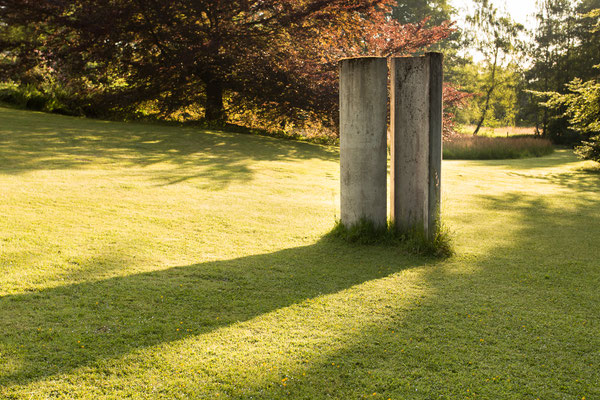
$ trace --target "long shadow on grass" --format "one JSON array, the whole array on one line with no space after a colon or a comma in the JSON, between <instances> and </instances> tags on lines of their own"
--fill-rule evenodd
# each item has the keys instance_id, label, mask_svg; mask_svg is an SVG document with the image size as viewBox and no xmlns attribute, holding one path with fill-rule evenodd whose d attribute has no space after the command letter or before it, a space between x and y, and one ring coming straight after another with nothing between
<instances>
[{"instance_id":1,"label":"long shadow on grass","mask_svg":"<svg viewBox=\"0 0 600 400\"><path fill-rule=\"evenodd\" d=\"M529 179L541 180L551 184L562 186L574 191L581 192L600 192L600 172L595 171L577 170L566 172L550 173L542 175L518 173L511 173L511 175Z\"/></svg>"},{"instance_id":2,"label":"long shadow on grass","mask_svg":"<svg viewBox=\"0 0 600 400\"><path fill-rule=\"evenodd\" d=\"M30 293L0 297L0 349L5 362L0 367L0 385L23 384L37 380L106 358L121 356L137 349L182 339L188 336L201 334L324 294L336 292L354 285L423 263L424 259L402 255L398 249L375 247L353 247L333 241L323 240L315 245L226 261L212 262L129 276L66 286Z\"/></svg>"},{"instance_id":3,"label":"long shadow on grass","mask_svg":"<svg viewBox=\"0 0 600 400\"><path fill-rule=\"evenodd\" d=\"M578 398L600 398L600 334L600 295L597 289L600 282L600 197L571 195L565 203L549 201L545 197L520 193L509 193L499 197L485 196L480 197L481 210L502 209L519 220L518 226L507 227L511 233L509 242L503 233L496 233L499 244L486 254L465 260L463 266L445 262L423 270L422 285L428 289L426 296L407 309L396 310L399 299L392 294L380 301L390 305L388 317L380 319L386 323L367 326L343 351L323 352L323 358L289 373L286 386L272 381L253 392L231 393L233 398L256 395L266 398L290 398L299 399L372 397L401 399L466 398L507 399L542 398L547 399ZM480 210L474 209L471 216L473 225L481 222ZM482 230L482 236L491 234Z\"/></svg>"},{"instance_id":4,"label":"long shadow on grass","mask_svg":"<svg viewBox=\"0 0 600 400\"><path fill-rule=\"evenodd\" d=\"M13 174L42 169L74 169L96 167L110 168L116 166L137 166L146 167L160 163L166 163L172 166L154 172L159 184L173 184L197 177L203 177L222 186L231 181L243 181L252 178L251 165L257 161L272 160L302 160L313 159L336 160L336 153L326 147L297 142L225 132L137 123L119 123L53 115L0 108L0 173Z\"/></svg>"},{"instance_id":5,"label":"long shadow on grass","mask_svg":"<svg viewBox=\"0 0 600 400\"><path fill-rule=\"evenodd\" d=\"M484 160L470 161L477 165L505 167L515 170L526 170L540 168L544 168L564 166L568 164L574 164L579 162L579 161L571 149L558 149L552 154L541 157L535 157L519 159L503 160Z\"/></svg>"}]
</instances>

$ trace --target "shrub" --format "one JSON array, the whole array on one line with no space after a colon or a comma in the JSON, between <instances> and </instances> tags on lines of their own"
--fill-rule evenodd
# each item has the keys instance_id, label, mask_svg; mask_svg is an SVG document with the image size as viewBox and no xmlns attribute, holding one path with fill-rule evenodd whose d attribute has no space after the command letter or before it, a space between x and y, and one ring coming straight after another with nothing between
<instances>
[{"instance_id":1,"label":"shrub","mask_svg":"<svg viewBox=\"0 0 600 400\"><path fill-rule=\"evenodd\" d=\"M20 108L24 108L36 111L42 111L47 109L47 105L52 98L31 85L25 85L19 86L12 84L0 84L0 101L9 104L16 106Z\"/></svg>"},{"instance_id":2,"label":"shrub","mask_svg":"<svg viewBox=\"0 0 600 400\"><path fill-rule=\"evenodd\" d=\"M0 84L0 102L17 106L18 107L24 108L27 102L27 98L24 92L20 90L14 85Z\"/></svg>"},{"instance_id":3,"label":"shrub","mask_svg":"<svg viewBox=\"0 0 600 400\"><path fill-rule=\"evenodd\" d=\"M592 144L600 131L600 80L597 78L586 81L576 78L565 85L568 90L566 94L551 92L539 93L541 92L532 92L538 96L547 96L549 100L541 104L559 115L563 118L550 121L557 125L558 129L551 127L553 131L564 132L564 136L568 139L574 139L572 143L588 140L592 137ZM582 150L579 154L585 158L586 150ZM584 144L582 148L589 148L590 144ZM593 67L600 69L600 64Z\"/></svg>"},{"instance_id":4,"label":"shrub","mask_svg":"<svg viewBox=\"0 0 600 400\"><path fill-rule=\"evenodd\" d=\"M26 101L25 107L30 110L39 111L43 111L46 107L46 105L50 100L44 95L38 92L34 92L29 95Z\"/></svg>"},{"instance_id":5,"label":"shrub","mask_svg":"<svg viewBox=\"0 0 600 400\"><path fill-rule=\"evenodd\" d=\"M533 157L538 157L550 154L554 151L552 144L549 140L536 138L526 138L520 137L516 138L467 136L454 137L453 140L444 143L443 154L443 159L509 159Z\"/></svg>"},{"instance_id":6,"label":"shrub","mask_svg":"<svg viewBox=\"0 0 600 400\"><path fill-rule=\"evenodd\" d=\"M583 141L581 146L575 147L575 153L583 159L597 161L595 162L600 162L600 135L592 137L589 141Z\"/></svg>"}]
</instances>

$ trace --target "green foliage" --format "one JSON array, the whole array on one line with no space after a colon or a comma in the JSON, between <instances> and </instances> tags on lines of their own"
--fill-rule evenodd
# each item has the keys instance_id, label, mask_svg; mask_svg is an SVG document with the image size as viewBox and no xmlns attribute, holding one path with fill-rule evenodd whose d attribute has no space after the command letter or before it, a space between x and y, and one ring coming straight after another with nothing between
<instances>
[{"instance_id":1,"label":"green foliage","mask_svg":"<svg viewBox=\"0 0 600 400\"><path fill-rule=\"evenodd\" d=\"M51 99L35 87L31 85L18 86L13 84L2 84L0 87L0 102L12 105L21 108L26 108L31 110L40 111L44 110Z\"/></svg>"},{"instance_id":2,"label":"green foliage","mask_svg":"<svg viewBox=\"0 0 600 400\"><path fill-rule=\"evenodd\" d=\"M470 25L469 39L484 58L484 83L481 87L483 99L477 125L473 134L477 135L479 131L486 121L492 98L497 90L507 82L500 79L499 74L502 68L512 62L520 46L519 33L524 29L522 25L514 22L509 15L501 14L490 0L475 0L475 12L467 17L467 21ZM515 118L510 110L510 116L505 118Z\"/></svg>"},{"instance_id":3,"label":"green foliage","mask_svg":"<svg viewBox=\"0 0 600 400\"><path fill-rule=\"evenodd\" d=\"M517 105L518 91L522 81L522 72L515 63L510 63L504 67L497 66L495 70L495 88L488 99L486 95L492 72L489 65L469 63L455 68L452 75L454 81L466 92L474 94L468 101L468 106L456 111L457 123L466 124L478 124L487 100L488 108L485 120L485 126L489 127L508 126L513 126L517 123L518 103Z\"/></svg>"},{"instance_id":4,"label":"green foliage","mask_svg":"<svg viewBox=\"0 0 600 400\"><path fill-rule=\"evenodd\" d=\"M474 0L475 8L473 15L467 15L467 21L470 25L469 38L473 40L473 44L478 51L482 53L486 61L490 64L497 64L501 65L503 59L511 56L517 49L520 44L518 35L524 28L521 24L515 23L508 14L501 13L490 0Z\"/></svg>"},{"instance_id":5,"label":"green foliage","mask_svg":"<svg viewBox=\"0 0 600 400\"><path fill-rule=\"evenodd\" d=\"M404 232L398 229L393 222L389 221L386 226L375 226L372 221L363 219L356 224L350 227L345 226L341 221L337 221L334 227L325 237L330 239L334 238L341 239L346 242L362 245L373 245L392 246L414 254L425 255L439 257L448 257L454 254L450 232L445 226L441 225L432 237L428 237L422 229L414 229L408 232Z\"/></svg>"},{"instance_id":6,"label":"green foliage","mask_svg":"<svg viewBox=\"0 0 600 400\"><path fill-rule=\"evenodd\" d=\"M584 134L589 139L583 141L581 146L576 147L575 151L583 159L600 162L600 81L596 80L592 80L585 82L578 80L574 80L568 87L572 93L567 95L565 102L567 109L566 114L573 129Z\"/></svg>"},{"instance_id":7,"label":"green foliage","mask_svg":"<svg viewBox=\"0 0 600 400\"><path fill-rule=\"evenodd\" d=\"M590 140L584 141L583 140L582 145L575 148L575 152L583 159L596 161L600 163L600 134L590 138Z\"/></svg>"},{"instance_id":8,"label":"green foliage","mask_svg":"<svg viewBox=\"0 0 600 400\"><path fill-rule=\"evenodd\" d=\"M534 157L539 157L550 154L554 151L552 143L548 140L533 138L510 137L506 138L502 137L469 136L459 136L450 141L444 143L443 150L443 159L450 159L476 160L499 159L512 159Z\"/></svg>"},{"instance_id":9,"label":"green foliage","mask_svg":"<svg viewBox=\"0 0 600 400\"><path fill-rule=\"evenodd\" d=\"M81 108L82 104L77 102L78 99L70 93L65 92L63 89L57 86L50 87L47 85L18 85L14 83L0 83L0 102L9 105L19 108L37 111L41 111L67 115L82 115L83 113Z\"/></svg>"},{"instance_id":10,"label":"green foliage","mask_svg":"<svg viewBox=\"0 0 600 400\"><path fill-rule=\"evenodd\" d=\"M598 138L600 135L600 81L593 79L585 82L577 78L566 85L569 92L565 94L556 93L556 92L537 94L548 96L548 100L542 104L568 121L570 130L578 133L583 140L583 144L577 148L577 152L582 158L591 160L600 161L598 154L599 148Z\"/></svg>"},{"instance_id":11,"label":"green foliage","mask_svg":"<svg viewBox=\"0 0 600 400\"><path fill-rule=\"evenodd\" d=\"M536 16L538 25L533 35L533 42L528 51L533 63L526 76L528 90L536 92L566 94L570 90L568 84L576 78L587 81L598 75L593 66L600 63L600 31L597 27L600 23L600 0L571 1L567 0L545 0L540 2ZM523 109L523 116L531 120L543 134L557 143L570 144L576 143L581 139L575 131L569 129L568 117L560 107L548 108L543 105L543 98L530 98L532 105Z\"/></svg>"},{"instance_id":12,"label":"green foliage","mask_svg":"<svg viewBox=\"0 0 600 400\"><path fill-rule=\"evenodd\" d=\"M600 81L592 80L584 82L581 79L577 78L567 85L567 89L571 92L563 95L555 93L546 104L550 107L556 109L565 108L564 116L568 118L571 128L576 131L588 136L593 134L600 133Z\"/></svg>"},{"instance_id":13,"label":"green foliage","mask_svg":"<svg viewBox=\"0 0 600 400\"><path fill-rule=\"evenodd\" d=\"M428 18L428 25L439 25L444 22L452 19L453 9L449 4L447 0L429 0L425 1L421 0L398 0L392 8L392 18L396 19L402 24L417 24Z\"/></svg>"}]
</instances>

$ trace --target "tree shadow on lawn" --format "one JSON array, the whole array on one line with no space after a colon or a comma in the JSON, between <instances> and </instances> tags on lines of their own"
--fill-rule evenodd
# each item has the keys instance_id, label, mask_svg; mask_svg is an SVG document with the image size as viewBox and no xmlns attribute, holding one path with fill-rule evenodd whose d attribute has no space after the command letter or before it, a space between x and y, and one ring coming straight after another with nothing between
<instances>
[{"instance_id":1,"label":"tree shadow on lawn","mask_svg":"<svg viewBox=\"0 0 600 400\"><path fill-rule=\"evenodd\" d=\"M600 200L574 199L572 209L558 210L542 197L516 193L509 193L499 197L485 196L481 198L483 209L506 208L521 220L510 242L501 241L488 253L456 263L444 261L422 269L422 285L428 288L427 295L412 303L408 309L401 307L397 295L383 295L382 302L390 305L389 316L359 332L346 348L332 352L324 351L319 359L287 372L285 386L276 380L245 391L227 393L233 398L288 398L301 399L366 397L404 399L460 398L516 399L531 398L600 398L600 370L597 366L600 362L600 296L597 290L600 279L598 239L600 235ZM476 208L472 214L473 224L481 219Z\"/></svg>"},{"instance_id":2,"label":"tree shadow on lawn","mask_svg":"<svg viewBox=\"0 0 600 400\"><path fill-rule=\"evenodd\" d=\"M581 169L556 173L550 173L541 175L517 173L509 173L513 176L517 176L529 179L533 179L545 181L551 184L559 185L574 191L581 192L600 192L600 173L594 170L587 170Z\"/></svg>"},{"instance_id":3,"label":"tree shadow on lawn","mask_svg":"<svg viewBox=\"0 0 600 400\"><path fill-rule=\"evenodd\" d=\"M534 157L517 159L501 160L472 160L470 161L476 165L505 167L509 166L510 169L519 170L524 170L540 168L545 168L565 166L571 164L576 164L582 162L575 155L571 149L560 148L555 150L552 154L540 157Z\"/></svg>"},{"instance_id":4,"label":"tree shadow on lawn","mask_svg":"<svg viewBox=\"0 0 600 400\"><path fill-rule=\"evenodd\" d=\"M158 178L164 172L163 181L167 183L175 183L198 176L222 181L247 180L252 177L251 165L258 161L323 159L333 161L338 159L337 152L327 147L305 143L236 133L138 123L110 122L0 108L2 123L0 130L0 173L16 174L34 170L81 169L96 167L146 167L160 163L168 163L177 168L165 171L156 171ZM206 171L198 174L198 167L207 167Z\"/></svg>"},{"instance_id":5,"label":"tree shadow on lawn","mask_svg":"<svg viewBox=\"0 0 600 400\"><path fill-rule=\"evenodd\" d=\"M218 328L249 319L323 294L334 293L357 284L423 263L423 258L403 255L399 249L380 247L356 247L330 240L323 240L313 245L280 251L275 253L173 268L165 270L72 285L21 294L0 297L0 348L5 359L4 367L0 366L0 385L26 384L55 374L64 373L79 366L91 364L98 360L121 356L141 348L183 339L189 336L210 332Z\"/></svg>"}]
</instances>

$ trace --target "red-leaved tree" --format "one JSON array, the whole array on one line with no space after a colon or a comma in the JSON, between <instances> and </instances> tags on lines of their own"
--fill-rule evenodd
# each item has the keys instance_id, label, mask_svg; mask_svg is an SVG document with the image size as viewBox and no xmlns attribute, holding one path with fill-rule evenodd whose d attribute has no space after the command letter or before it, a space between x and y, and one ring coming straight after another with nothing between
<instances>
[{"instance_id":1,"label":"red-leaved tree","mask_svg":"<svg viewBox=\"0 0 600 400\"><path fill-rule=\"evenodd\" d=\"M444 84L443 91L443 101L444 105L443 122L443 131L442 133L444 141L452 141L458 135L454 128L454 123L455 111L465 106L468 99L474 96L474 94L463 92L458 88L450 84Z\"/></svg>"},{"instance_id":2,"label":"red-leaved tree","mask_svg":"<svg viewBox=\"0 0 600 400\"><path fill-rule=\"evenodd\" d=\"M78 97L81 104L110 107L124 111L134 109L142 103L152 102L165 114L199 104L204 110L206 119L224 121L231 109L250 109L265 113L271 119L298 121L313 117L334 124L337 113L337 63L341 57L368 55L388 56L413 54L448 36L452 29L449 23L429 28L422 24L402 25L389 17L392 0L51 0L0 0L0 51L7 61L0 68L17 80L40 71L52 71L56 80Z\"/></svg>"}]
</instances>

